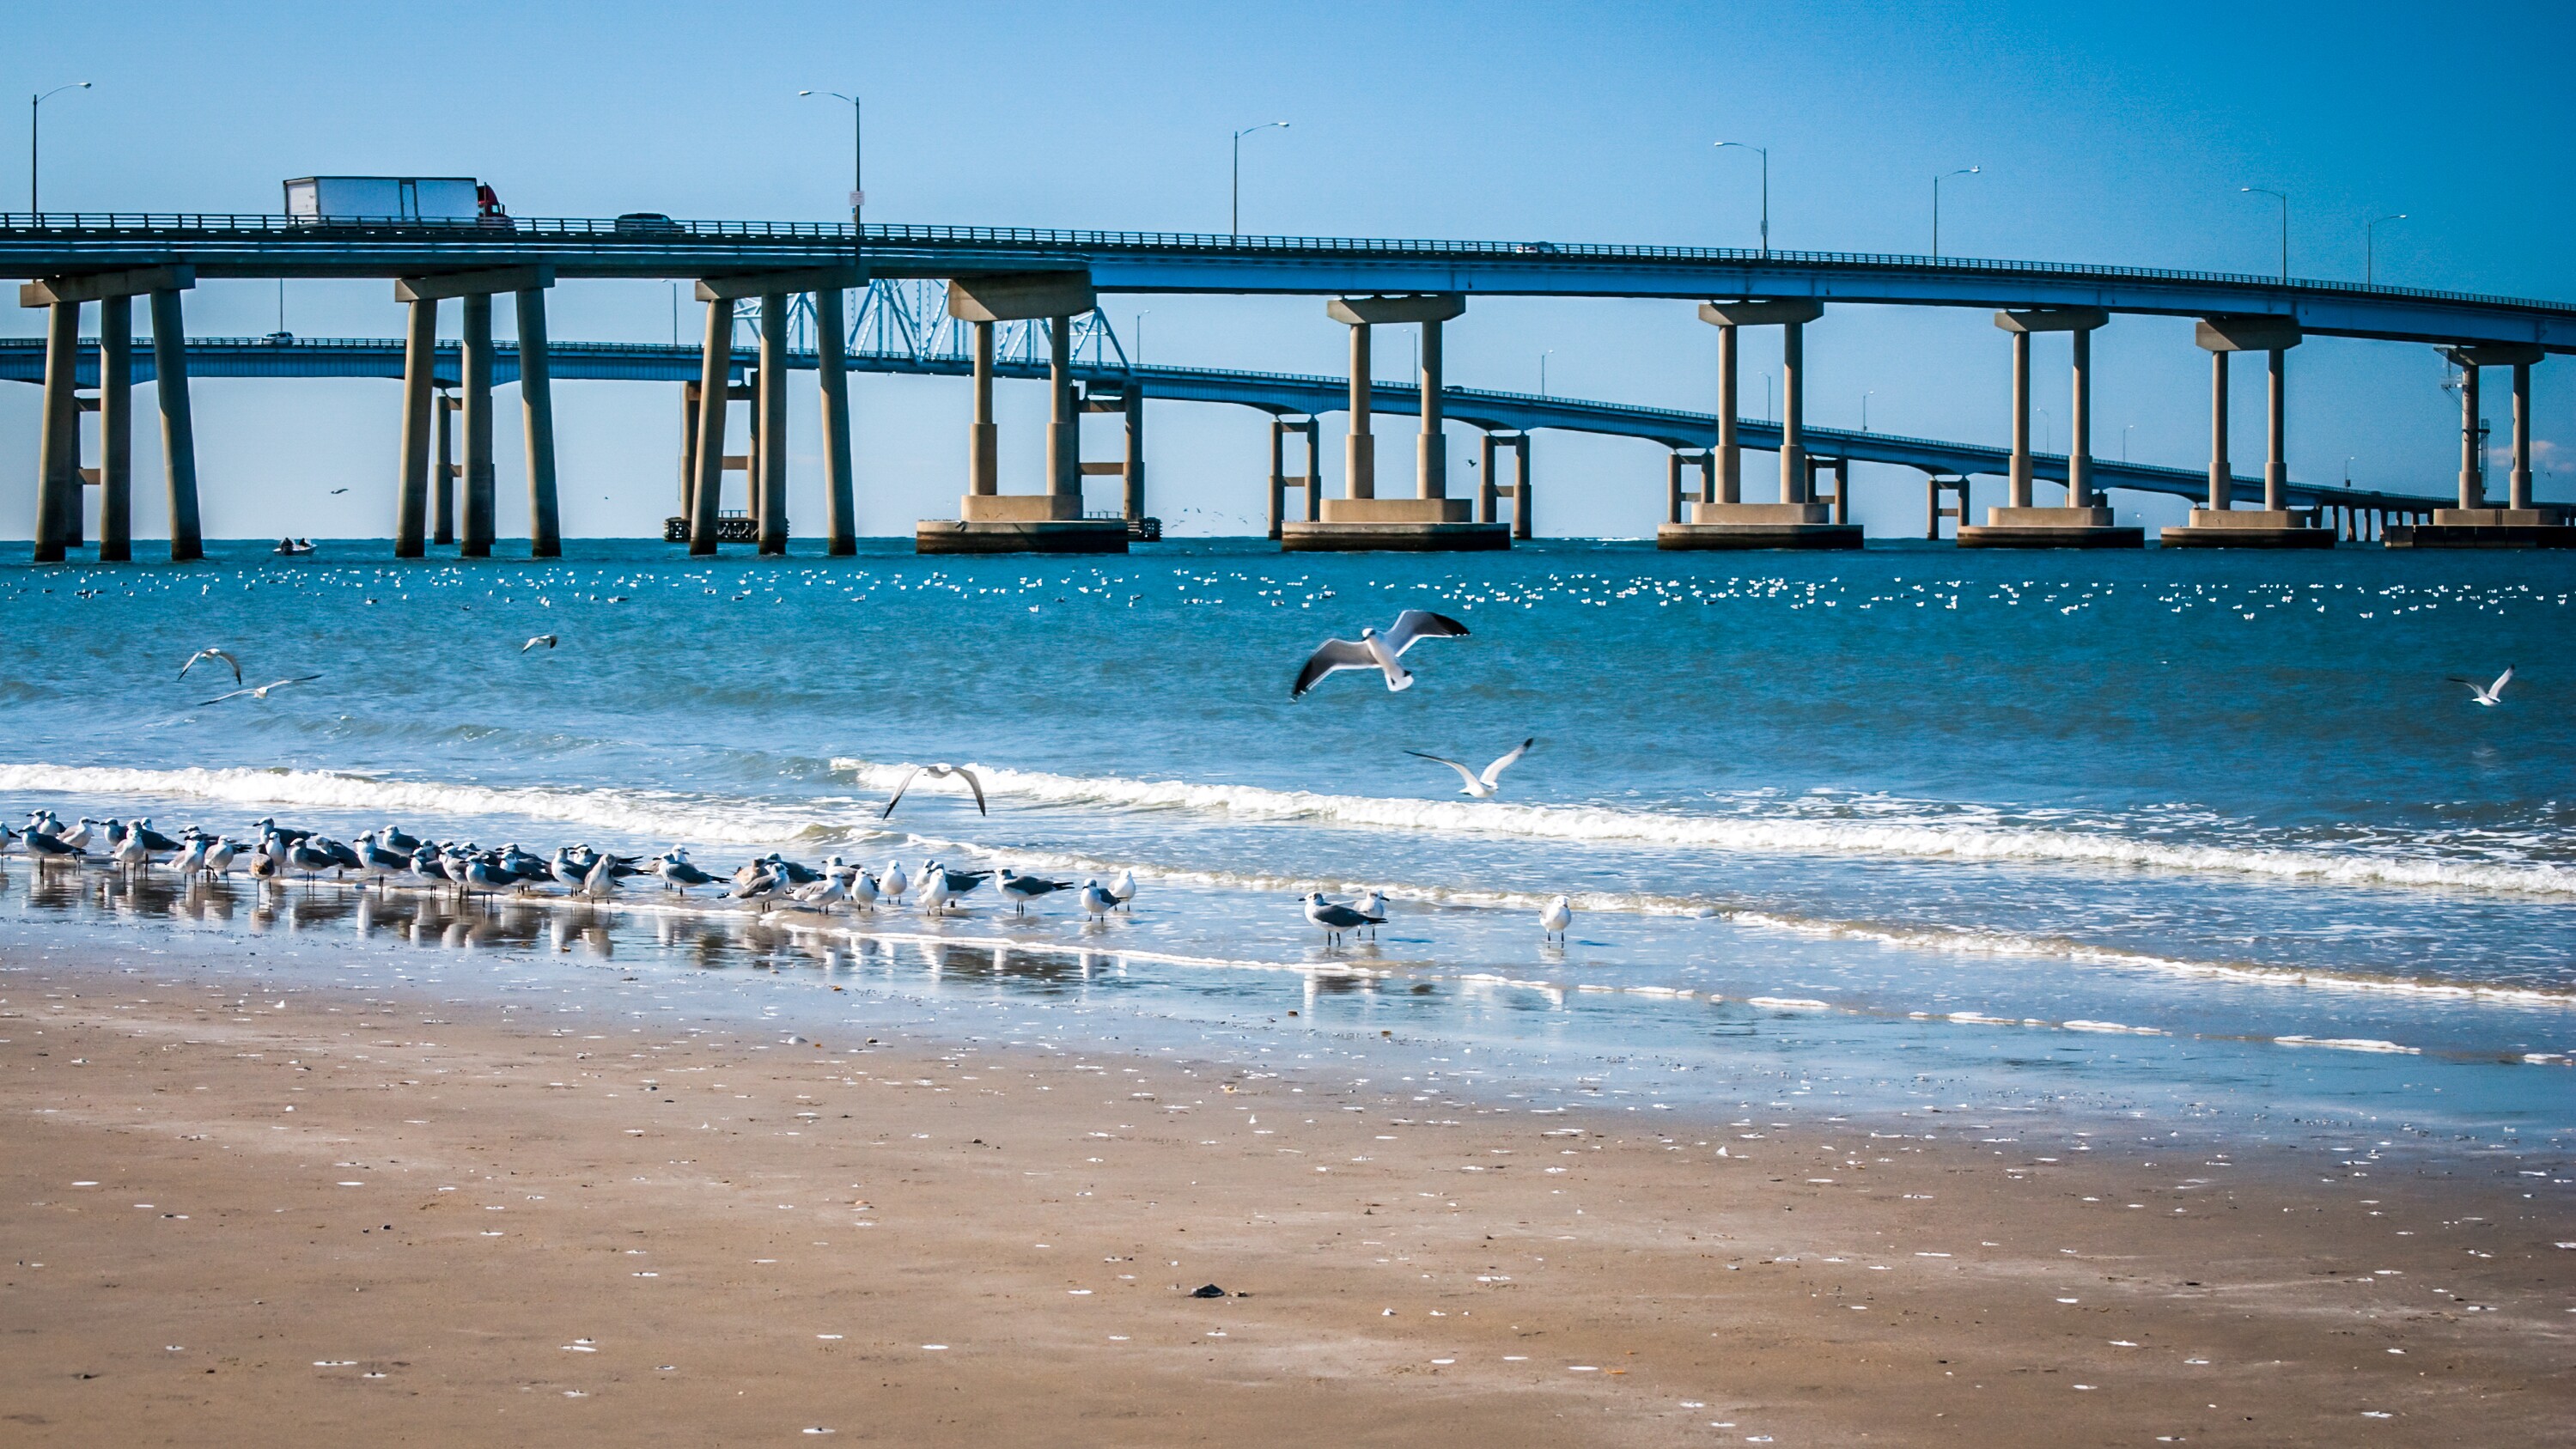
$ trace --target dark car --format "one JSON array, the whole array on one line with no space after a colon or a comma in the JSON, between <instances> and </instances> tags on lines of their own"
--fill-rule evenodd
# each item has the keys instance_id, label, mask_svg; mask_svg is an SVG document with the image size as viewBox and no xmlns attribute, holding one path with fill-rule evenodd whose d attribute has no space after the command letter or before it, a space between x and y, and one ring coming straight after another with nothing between
<instances>
[{"instance_id":1,"label":"dark car","mask_svg":"<svg viewBox=\"0 0 2576 1449\"><path fill-rule=\"evenodd\" d=\"M646 212L620 214L615 220L615 229L619 234L636 235L670 235L683 233L686 229L665 214Z\"/></svg>"}]
</instances>

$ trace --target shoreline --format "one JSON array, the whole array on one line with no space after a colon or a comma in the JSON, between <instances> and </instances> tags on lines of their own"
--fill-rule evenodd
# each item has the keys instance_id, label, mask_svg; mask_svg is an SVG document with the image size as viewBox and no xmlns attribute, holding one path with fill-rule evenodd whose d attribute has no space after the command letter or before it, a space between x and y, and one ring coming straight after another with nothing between
<instances>
[{"instance_id":1,"label":"shoreline","mask_svg":"<svg viewBox=\"0 0 2576 1449\"><path fill-rule=\"evenodd\" d=\"M30 1443L523 1439L704 1443L828 1428L840 1436L1069 1442L1292 1438L1581 1442L2370 1442L2499 1433L2534 1442L2576 1417L2563 1367L2576 1316L2576 1222L2525 1163L2353 1161L2324 1182L2314 1150L2258 1144L2115 1140L2098 1121L1991 1110L1873 1115L1808 1105L1636 1116L1580 1103L1536 1116L1443 1080L1361 1081L1327 1063L1254 1068L1090 1044L1077 1050L875 1029L876 1039L798 1041L756 1021L656 1022L452 1000L412 986L334 987L300 971L254 1002L244 977L90 943L0 973L0 1175L9 1181L5 1416Z\"/></svg>"}]
</instances>

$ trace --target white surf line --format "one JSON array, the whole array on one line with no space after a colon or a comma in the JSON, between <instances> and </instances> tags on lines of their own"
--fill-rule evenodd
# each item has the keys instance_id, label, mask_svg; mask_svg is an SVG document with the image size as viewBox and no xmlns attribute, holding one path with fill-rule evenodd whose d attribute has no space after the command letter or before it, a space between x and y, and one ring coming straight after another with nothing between
<instances>
[{"instance_id":1,"label":"white surf line","mask_svg":"<svg viewBox=\"0 0 2576 1449\"><path fill-rule=\"evenodd\" d=\"M1593 806L1558 806L1354 796L1118 777L1073 777L974 762L988 794L1051 804L1178 810L1258 821L1312 820L1359 826L1585 842L1628 842L1758 853L1889 855L1921 859L2090 864L2127 868L2255 876L2351 886L2464 888L2527 894L2576 895L2576 869L2540 864L2521 866L2291 849L2175 845L2114 835L2041 828L1910 822L1843 822L1652 813ZM890 789L910 766L834 756L829 767L874 788Z\"/></svg>"}]
</instances>

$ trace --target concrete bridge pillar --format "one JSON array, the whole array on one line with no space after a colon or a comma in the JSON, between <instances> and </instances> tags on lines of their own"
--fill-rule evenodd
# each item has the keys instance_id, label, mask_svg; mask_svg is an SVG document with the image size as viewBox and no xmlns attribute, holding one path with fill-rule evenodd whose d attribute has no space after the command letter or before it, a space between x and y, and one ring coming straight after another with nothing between
<instances>
[{"instance_id":1,"label":"concrete bridge pillar","mask_svg":"<svg viewBox=\"0 0 2576 1449\"><path fill-rule=\"evenodd\" d=\"M453 417L462 406L462 401L446 389L438 389L432 404L433 422L430 517L431 543L441 546L453 546L456 542L456 483L459 472L454 460L453 437Z\"/></svg>"},{"instance_id":2,"label":"concrete bridge pillar","mask_svg":"<svg viewBox=\"0 0 2576 1449\"><path fill-rule=\"evenodd\" d=\"M2092 507L2095 501L2092 485L2091 430L2091 387L2090 328L2075 328L2071 333L2071 402L2066 505L2071 508Z\"/></svg>"},{"instance_id":3,"label":"concrete bridge pillar","mask_svg":"<svg viewBox=\"0 0 2576 1449\"><path fill-rule=\"evenodd\" d=\"M2095 308L2067 307L1996 312L1993 323L2011 335L2013 344L2012 443L2006 505L1989 509L1985 524L1972 523L1963 478L1957 540L1965 547L2143 547L2143 530L2115 526L2111 510L2099 503L2092 486L2090 334L2108 322L2108 312ZM2064 507L2034 506L2035 461L2031 445L2031 344L2034 333L2065 332L2071 334L2071 421ZM1930 531L1937 535L1938 511L1936 499Z\"/></svg>"},{"instance_id":4,"label":"concrete bridge pillar","mask_svg":"<svg viewBox=\"0 0 2576 1449\"><path fill-rule=\"evenodd\" d=\"M1782 350L1781 493L1780 503L1792 505L1809 504L1803 420L1803 322L1791 319L1783 327Z\"/></svg>"},{"instance_id":5,"label":"concrete bridge pillar","mask_svg":"<svg viewBox=\"0 0 2576 1449\"><path fill-rule=\"evenodd\" d=\"M1081 515L1080 415L1076 406L1071 354L1072 316L1058 315L1048 320L1050 339L1050 418L1047 426L1048 490L1059 510L1070 509L1058 515L1078 519Z\"/></svg>"},{"instance_id":6,"label":"concrete bridge pillar","mask_svg":"<svg viewBox=\"0 0 2576 1449\"><path fill-rule=\"evenodd\" d=\"M1703 465L1708 478L1681 517L1660 527L1657 546L1668 549L1855 548L1862 544L1859 528L1833 522L1830 509L1815 500L1805 440L1803 327L1823 315L1821 303L1806 299L1749 299L1703 303L1698 309L1699 320L1719 328L1719 391L1713 460ZM1743 503L1737 416L1738 330L1750 326L1782 327L1783 392L1778 503ZM1678 471L1668 478L1668 494L1679 495ZM1668 496L1668 514L1677 500Z\"/></svg>"},{"instance_id":7,"label":"concrete bridge pillar","mask_svg":"<svg viewBox=\"0 0 2576 1449\"><path fill-rule=\"evenodd\" d=\"M426 297L412 299L408 305L404 385L404 409L401 438L402 456L398 480L395 555L397 559L424 558L429 479L431 412L437 398L434 372L438 298Z\"/></svg>"},{"instance_id":8,"label":"concrete bridge pillar","mask_svg":"<svg viewBox=\"0 0 2576 1449\"><path fill-rule=\"evenodd\" d=\"M998 496L998 441L994 410L994 323L988 320L971 323L973 358L973 419L970 425L970 495L982 497Z\"/></svg>"},{"instance_id":9,"label":"concrete bridge pillar","mask_svg":"<svg viewBox=\"0 0 2576 1449\"><path fill-rule=\"evenodd\" d=\"M548 559L561 557L560 517L557 492L554 420L551 397L549 344L544 289L527 287L514 293L525 447L532 559Z\"/></svg>"},{"instance_id":10,"label":"concrete bridge pillar","mask_svg":"<svg viewBox=\"0 0 2576 1449\"><path fill-rule=\"evenodd\" d=\"M182 562L203 558L182 303L179 286L157 288L150 293L157 397L162 423L172 562Z\"/></svg>"},{"instance_id":11,"label":"concrete bridge pillar","mask_svg":"<svg viewBox=\"0 0 2576 1449\"><path fill-rule=\"evenodd\" d=\"M1345 496L1351 499L1374 498L1374 457L1371 407L1372 399L1372 326L1366 320L1349 323L1348 436L1346 440Z\"/></svg>"},{"instance_id":12,"label":"concrete bridge pillar","mask_svg":"<svg viewBox=\"0 0 2576 1449\"><path fill-rule=\"evenodd\" d=\"M689 551L692 556L711 556L718 553L720 508L730 387L733 321L733 299L707 296L702 352L694 471L690 502Z\"/></svg>"},{"instance_id":13,"label":"concrete bridge pillar","mask_svg":"<svg viewBox=\"0 0 2576 1449\"><path fill-rule=\"evenodd\" d=\"M1302 521L1315 522L1319 516L1321 499L1320 454L1320 421L1311 415L1297 422L1273 416L1271 434L1272 438L1268 537L1275 542L1282 538L1287 517L1285 494L1289 488L1303 489ZM1301 476L1285 473L1285 439L1292 432L1303 437L1305 473Z\"/></svg>"},{"instance_id":14,"label":"concrete bridge pillar","mask_svg":"<svg viewBox=\"0 0 2576 1449\"><path fill-rule=\"evenodd\" d=\"M1739 365L1737 327L1731 323L1719 325L1719 376L1717 449L1718 503L1735 504L1741 501L1741 451L1738 436Z\"/></svg>"},{"instance_id":15,"label":"concrete bridge pillar","mask_svg":"<svg viewBox=\"0 0 2576 1449\"><path fill-rule=\"evenodd\" d=\"M2529 420L2530 368L2547 355L2535 344L2481 343L2444 348L2445 359L2461 369L2460 465L2457 508L2434 510L2429 526L2419 526L2402 542L2413 547L2465 546L2482 547L2567 546L2576 542L2576 528L2533 506L2531 499ZM2511 459L2505 508L2491 507L2484 486L2485 447L2481 370L2487 367L2511 367Z\"/></svg>"},{"instance_id":16,"label":"concrete bridge pillar","mask_svg":"<svg viewBox=\"0 0 2576 1449\"><path fill-rule=\"evenodd\" d=\"M2290 512L2285 451L2286 350L2304 340L2298 321L2279 315L2227 315L2202 318L2195 328L2195 342L2212 354L2212 445L2208 507L2193 510L2188 526L2163 529L2159 542L2165 547L2331 548L2336 542L2333 529L2317 526L2316 515ZM2228 355L2240 351L2268 353L2267 440L2263 508L2239 510L2233 506L2233 479L2228 446Z\"/></svg>"},{"instance_id":17,"label":"concrete bridge pillar","mask_svg":"<svg viewBox=\"0 0 2576 1449\"><path fill-rule=\"evenodd\" d=\"M102 563L131 561L132 331L133 308L130 295L103 299L100 330L99 393L100 435L100 520L99 559Z\"/></svg>"},{"instance_id":18,"label":"concrete bridge pillar","mask_svg":"<svg viewBox=\"0 0 2576 1449\"><path fill-rule=\"evenodd\" d=\"M465 296L462 300L460 363L463 404L463 515L459 547L461 558L489 558L496 534L493 420L492 296L488 291Z\"/></svg>"},{"instance_id":19,"label":"concrete bridge pillar","mask_svg":"<svg viewBox=\"0 0 2576 1449\"><path fill-rule=\"evenodd\" d=\"M1123 518L1130 523L1137 523L1147 516L1144 431L1146 394L1141 380L1131 375L1122 396L1124 429L1123 488Z\"/></svg>"},{"instance_id":20,"label":"concrete bridge pillar","mask_svg":"<svg viewBox=\"0 0 2576 1449\"><path fill-rule=\"evenodd\" d=\"M1442 321L1436 317L1421 322L1419 388L1421 426L1417 450L1417 497L1423 499L1445 499L1447 474L1443 406Z\"/></svg>"},{"instance_id":21,"label":"concrete bridge pillar","mask_svg":"<svg viewBox=\"0 0 2576 1449\"><path fill-rule=\"evenodd\" d=\"M2508 508L2519 511L2531 509L2531 475L2530 406L2531 363L2516 362L2512 371L2512 460L2508 483Z\"/></svg>"},{"instance_id":22,"label":"concrete bridge pillar","mask_svg":"<svg viewBox=\"0 0 2576 1449\"><path fill-rule=\"evenodd\" d=\"M2028 330L2015 330L2012 339L2011 449L2008 477L2008 508L2025 509L2033 506L2031 427L2030 338Z\"/></svg>"},{"instance_id":23,"label":"concrete bridge pillar","mask_svg":"<svg viewBox=\"0 0 2576 1449\"><path fill-rule=\"evenodd\" d=\"M38 563L62 562L80 538L81 483L78 468L79 433L76 376L80 304L75 300L48 303L48 323L39 438L37 513L33 558Z\"/></svg>"},{"instance_id":24,"label":"concrete bridge pillar","mask_svg":"<svg viewBox=\"0 0 2576 1449\"><path fill-rule=\"evenodd\" d=\"M760 422L757 430L758 552L765 557L785 554L788 535L787 486L788 439L786 425L788 294L768 291L760 297L760 360L756 405Z\"/></svg>"},{"instance_id":25,"label":"concrete bridge pillar","mask_svg":"<svg viewBox=\"0 0 2576 1449\"><path fill-rule=\"evenodd\" d=\"M811 293L817 334L822 435L828 502L828 556L847 557L856 553L854 490L846 350L847 345L842 288L820 288Z\"/></svg>"},{"instance_id":26,"label":"concrete bridge pillar","mask_svg":"<svg viewBox=\"0 0 2576 1449\"><path fill-rule=\"evenodd\" d=\"M2480 369L2474 362L2463 366L2460 393L2462 404L2460 463L2458 483L2458 507L2463 510L2484 509Z\"/></svg>"}]
</instances>

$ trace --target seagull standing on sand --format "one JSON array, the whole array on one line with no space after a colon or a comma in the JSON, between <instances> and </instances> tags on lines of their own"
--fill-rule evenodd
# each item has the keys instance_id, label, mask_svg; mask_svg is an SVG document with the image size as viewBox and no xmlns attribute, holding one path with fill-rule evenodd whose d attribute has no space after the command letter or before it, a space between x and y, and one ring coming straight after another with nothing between
<instances>
[{"instance_id":1,"label":"seagull standing on sand","mask_svg":"<svg viewBox=\"0 0 2576 1449\"><path fill-rule=\"evenodd\" d=\"M1410 688L1414 677L1397 662L1414 643L1425 637L1466 637L1470 631L1459 621L1427 610L1403 610L1383 636L1372 627L1363 629L1359 641L1329 639L1308 658L1292 688L1292 698L1301 697L1327 675L1346 669L1380 669L1391 692Z\"/></svg>"},{"instance_id":2,"label":"seagull standing on sand","mask_svg":"<svg viewBox=\"0 0 2576 1449\"><path fill-rule=\"evenodd\" d=\"M1384 918L1388 913L1388 898L1378 888L1370 888L1359 896L1353 903L1353 908L1365 916ZM1369 926L1369 936L1375 939L1375 923Z\"/></svg>"},{"instance_id":3,"label":"seagull standing on sand","mask_svg":"<svg viewBox=\"0 0 2576 1449\"><path fill-rule=\"evenodd\" d=\"M1551 900L1541 912L1540 920L1543 930L1543 937L1550 937L1562 941L1570 925L1572 917L1569 898L1564 895L1558 895Z\"/></svg>"},{"instance_id":4,"label":"seagull standing on sand","mask_svg":"<svg viewBox=\"0 0 2576 1449\"><path fill-rule=\"evenodd\" d=\"M879 886L885 898L898 903L911 891L913 882L901 860L891 858L879 878Z\"/></svg>"},{"instance_id":5,"label":"seagull standing on sand","mask_svg":"<svg viewBox=\"0 0 2576 1449\"><path fill-rule=\"evenodd\" d=\"M218 660L229 666L237 684L243 683L241 670L238 660L226 651L218 647L209 647L196 651L183 666L180 675L182 679L195 663L210 659Z\"/></svg>"},{"instance_id":6,"label":"seagull standing on sand","mask_svg":"<svg viewBox=\"0 0 2576 1449\"><path fill-rule=\"evenodd\" d=\"M1455 760L1419 751L1407 750L1407 754L1446 765L1456 771L1462 780L1461 793L1477 799L1491 798L1498 793L1500 775L1519 760L1535 743L1532 736L1509 752L1490 763L1481 774L1471 773L1465 765Z\"/></svg>"},{"instance_id":7,"label":"seagull standing on sand","mask_svg":"<svg viewBox=\"0 0 2576 1449\"><path fill-rule=\"evenodd\" d=\"M1107 893L1119 909L1126 910L1139 889L1132 869L1122 869L1121 873L1107 886Z\"/></svg>"},{"instance_id":8,"label":"seagull standing on sand","mask_svg":"<svg viewBox=\"0 0 2576 1449\"><path fill-rule=\"evenodd\" d=\"M1385 917L1367 915L1351 907L1329 902L1320 891L1309 892L1305 900L1305 915L1309 921L1327 932L1329 943L1338 945L1343 934L1359 926L1381 924Z\"/></svg>"},{"instance_id":9,"label":"seagull standing on sand","mask_svg":"<svg viewBox=\"0 0 2576 1449\"><path fill-rule=\"evenodd\" d=\"M898 785L880 817L888 819L910 784L918 775L927 774L936 779L946 779L952 776L964 779L969 786L978 804L979 814L989 815L985 794L979 779L970 769L945 763L934 763L911 768Z\"/></svg>"},{"instance_id":10,"label":"seagull standing on sand","mask_svg":"<svg viewBox=\"0 0 2576 1449\"><path fill-rule=\"evenodd\" d=\"M1105 889L1095 880L1085 880L1079 896L1080 907L1086 916L1105 920L1106 915L1120 905L1119 899L1110 891Z\"/></svg>"},{"instance_id":11,"label":"seagull standing on sand","mask_svg":"<svg viewBox=\"0 0 2576 1449\"><path fill-rule=\"evenodd\" d=\"M210 877L219 877L227 874L239 851L237 843L225 836L217 836L206 850L203 866L204 872Z\"/></svg>"},{"instance_id":12,"label":"seagull standing on sand","mask_svg":"<svg viewBox=\"0 0 2576 1449\"><path fill-rule=\"evenodd\" d=\"M2459 676L2447 676L2448 681L2462 684L2470 689L2477 704L2486 707L2495 707L2501 703L2501 695L2506 686L2514 678L2515 669L2509 666L2491 685L2482 686L2472 679Z\"/></svg>"},{"instance_id":13,"label":"seagull standing on sand","mask_svg":"<svg viewBox=\"0 0 2576 1449\"><path fill-rule=\"evenodd\" d=\"M1006 869L1001 871L999 890L1015 904L1015 914L1023 915L1029 903L1046 895L1073 887L1070 882L1025 875Z\"/></svg>"}]
</instances>

